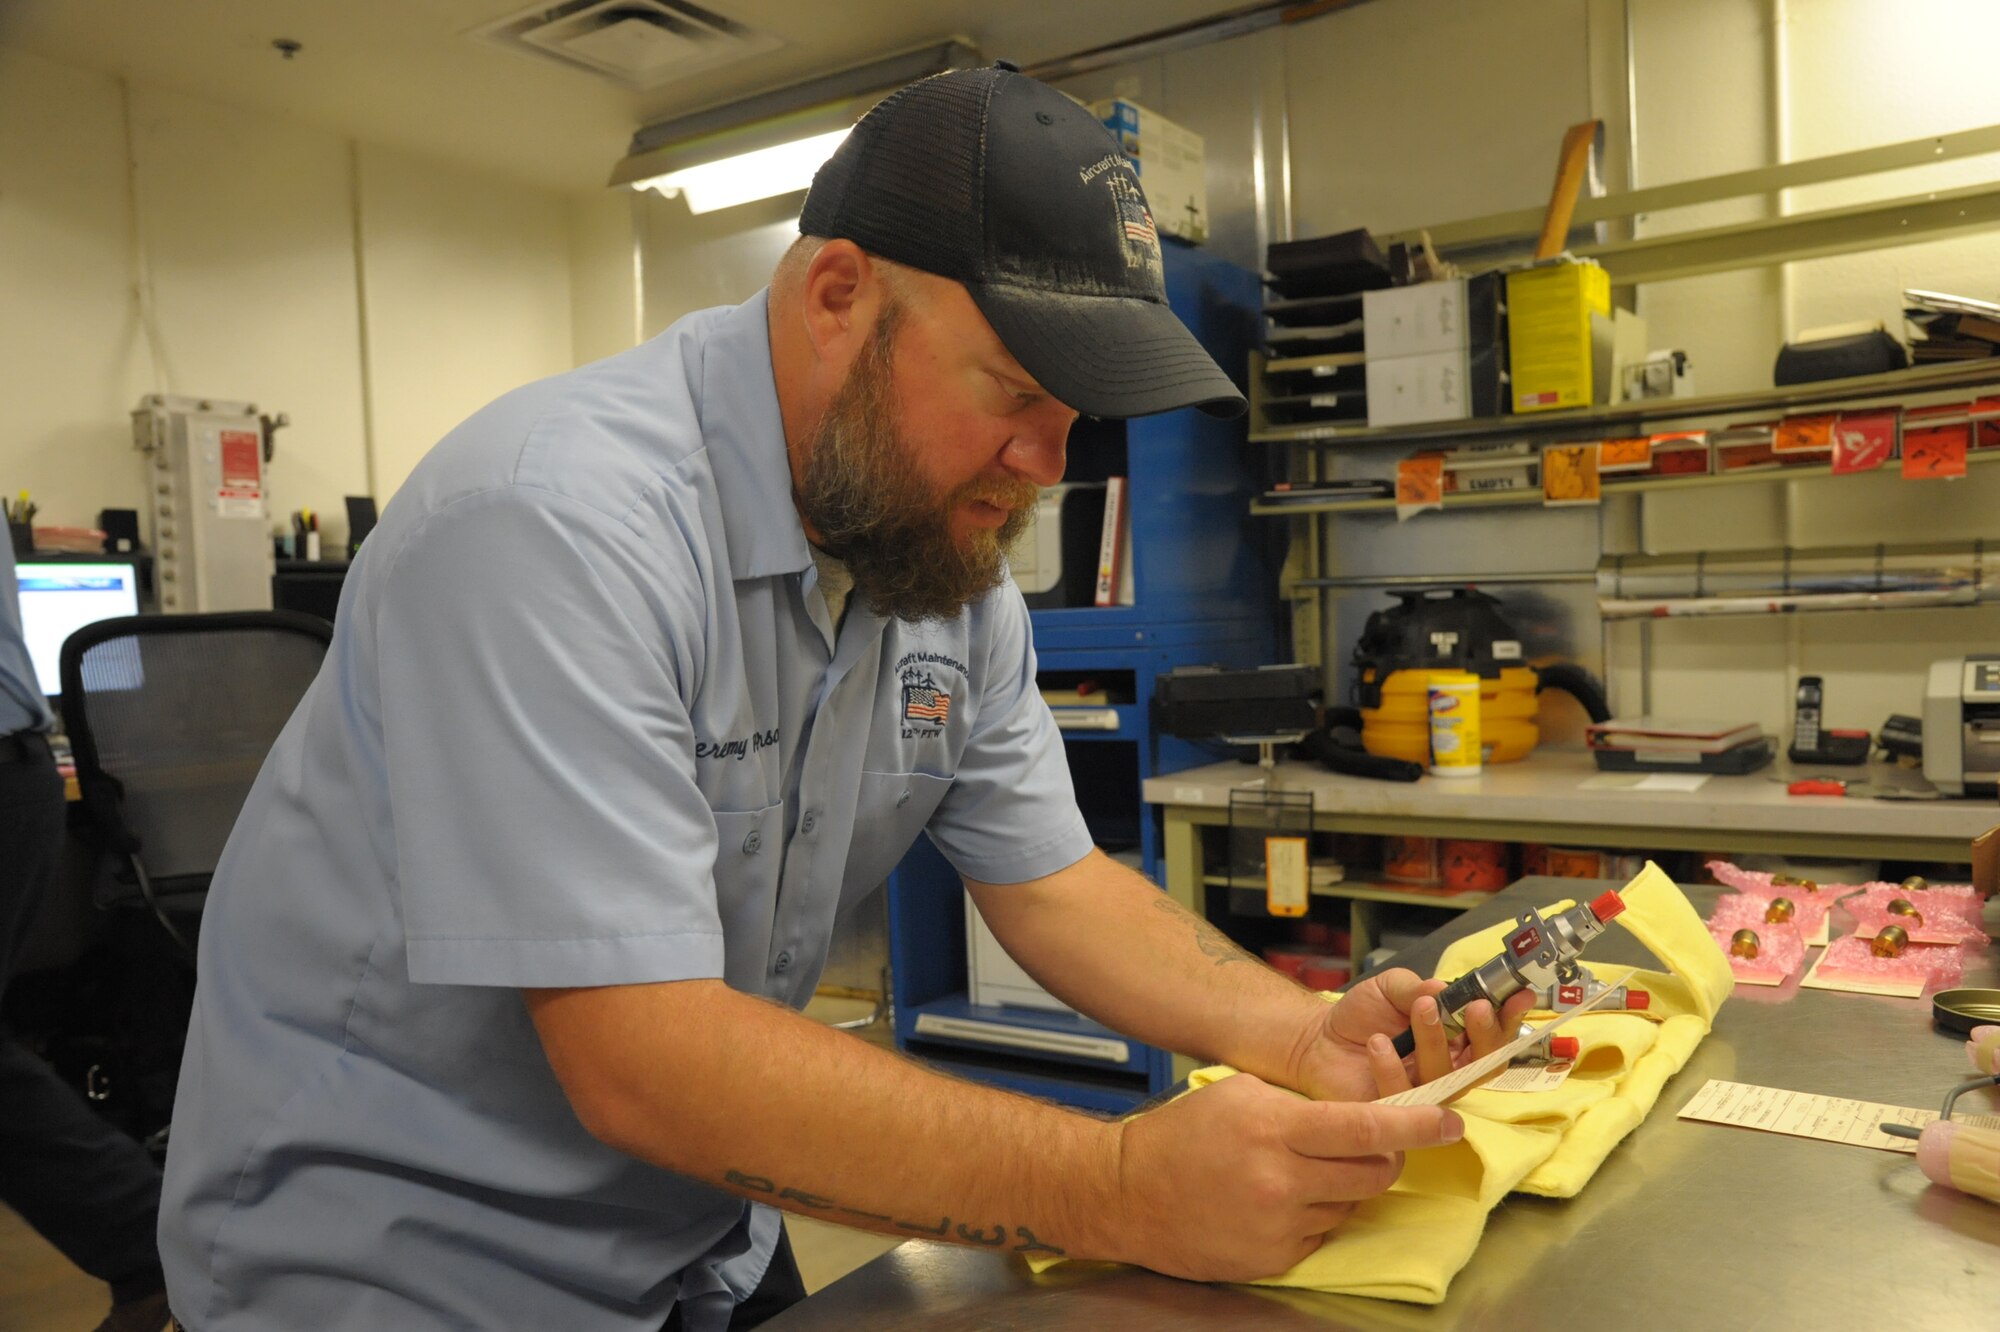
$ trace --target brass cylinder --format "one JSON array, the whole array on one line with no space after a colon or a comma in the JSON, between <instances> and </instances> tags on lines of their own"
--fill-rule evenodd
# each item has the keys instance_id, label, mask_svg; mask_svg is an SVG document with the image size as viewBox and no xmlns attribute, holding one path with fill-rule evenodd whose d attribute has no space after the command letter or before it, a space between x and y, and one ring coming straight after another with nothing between
<instances>
[{"instance_id":1,"label":"brass cylinder","mask_svg":"<svg viewBox=\"0 0 2000 1332\"><path fill-rule=\"evenodd\" d=\"M1925 877L1912 875L1903 880L1900 886L1906 891L1925 891L1929 886Z\"/></svg>"},{"instance_id":2,"label":"brass cylinder","mask_svg":"<svg viewBox=\"0 0 2000 1332\"><path fill-rule=\"evenodd\" d=\"M1771 883L1775 886L1793 887L1802 886L1803 880L1789 874L1772 874Z\"/></svg>"},{"instance_id":3,"label":"brass cylinder","mask_svg":"<svg viewBox=\"0 0 2000 1332\"><path fill-rule=\"evenodd\" d=\"M1731 955L1747 959L1757 957L1760 950L1759 936L1752 930L1745 928L1733 932L1729 951Z\"/></svg>"},{"instance_id":4,"label":"brass cylinder","mask_svg":"<svg viewBox=\"0 0 2000 1332\"><path fill-rule=\"evenodd\" d=\"M1907 933L1901 926L1890 925L1883 928L1874 938L1871 943L1871 952L1876 956L1888 958L1898 957L1902 955L1909 941Z\"/></svg>"},{"instance_id":5,"label":"brass cylinder","mask_svg":"<svg viewBox=\"0 0 2000 1332\"><path fill-rule=\"evenodd\" d=\"M1924 923L1924 918L1921 912L1908 900L1899 898L1888 903L1886 909L1890 914L1908 918L1913 925L1920 926Z\"/></svg>"},{"instance_id":6,"label":"brass cylinder","mask_svg":"<svg viewBox=\"0 0 2000 1332\"><path fill-rule=\"evenodd\" d=\"M1789 899L1780 897L1770 901L1764 914L1764 920L1768 923L1782 923L1792 920L1796 912L1795 904Z\"/></svg>"}]
</instances>

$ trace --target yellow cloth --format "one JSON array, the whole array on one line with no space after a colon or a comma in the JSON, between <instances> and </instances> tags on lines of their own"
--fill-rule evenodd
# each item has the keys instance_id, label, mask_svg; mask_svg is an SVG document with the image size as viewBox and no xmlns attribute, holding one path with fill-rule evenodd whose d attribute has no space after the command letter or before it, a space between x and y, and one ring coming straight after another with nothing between
<instances>
[{"instance_id":1,"label":"yellow cloth","mask_svg":"<svg viewBox=\"0 0 2000 1332\"><path fill-rule=\"evenodd\" d=\"M1436 1304L1477 1247L1488 1212L1511 1190L1565 1198L1576 1194L1616 1144L1644 1118L1668 1077L1684 1065L1734 985L1729 965L1690 903L1658 868L1650 864L1621 892L1627 908L1618 918L1670 971L1634 973L1629 982L1652 992L1651 1018L1625 1013L1586 1013L1563 1029L1581 1042L1578 1063L1560 1088L1532 1094L1472 1090L1453 1105L1465 1122L1465 1138L1454 1145L1407 1154L1402 1175L1388 1193L1364 1203L1320 1249L1289 1271L1255 1284ZM1442 956L1437 975L1455 977L1498 953L1511 922L1456 942ZM1235 1073L1216 1066L1190 1075L1191 1091Z\"/></svg>"}]
</instances>

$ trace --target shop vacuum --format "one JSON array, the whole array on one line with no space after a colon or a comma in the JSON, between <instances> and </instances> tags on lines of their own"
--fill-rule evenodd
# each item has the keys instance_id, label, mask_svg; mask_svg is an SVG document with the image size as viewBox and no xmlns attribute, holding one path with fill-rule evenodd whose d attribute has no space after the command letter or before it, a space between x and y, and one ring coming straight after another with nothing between
<instances>
[{"instance_id":1,"label":"shop vacuum","mask_svg":"<svg viewBox=\"0 0 2000 1332\"><path fill-rule=\"evenodd\" d=\"M1352 654L1354 707L1326 709L1326 726L1300 748L1335 770L1399 780L1416 780L1429 758L1428 688L1431 671L1469 672L1480 677L1480 723L1484 763L1510 763L1526 757L1539 741L1537 697L1552 688L1573 696L1594 723L1611 718L1603 687L1586 669L1572 663L1527 664L1519 637L1492 596L1469 587L1443 586L1392 591L1398 604L1371 614ZM1356 747L1376 764L1358 764Z\"/></svg>"}]
</instances>

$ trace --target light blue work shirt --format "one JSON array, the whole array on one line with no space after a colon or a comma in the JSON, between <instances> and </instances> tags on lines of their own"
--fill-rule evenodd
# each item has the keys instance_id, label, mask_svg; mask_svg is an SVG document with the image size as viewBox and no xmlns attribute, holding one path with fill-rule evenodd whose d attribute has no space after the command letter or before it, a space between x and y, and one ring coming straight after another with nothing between
<instances>
[{"instance_id":1,"label":"light blue work shirt","mask_svg":"<svg viewBox=\"0 0 2000 1332\"><path fill-rule=\"evenodd\" d=\"M260 774L218 869L202 926L200 979L172 1134L159 1236L174 1309L195 1332L243 1328L656 1329L679 1297L691 1332L717 1327L762 1277L779 1230L776 1212L605 1147L582 1128L550 1069L517 989L715 979L799 1007L813 994L836 915L878 886L921 831L969 878L1015 883L1069 866L1090 850L1052 719L1038 692L1027 612L1010 581L947 624L886 622L855 601L835 637L796 514L761 295L739 307L695 313L635 350L508 394L445 437L399 491L349 572L330 655ZM705 1171L759 1170L754 1147ZM787 1074L746 1061L738 1073L752 1086Z\"/></svg>"},{"instance_id":2,"label":"light blue work shirt","mask_svg":"<svg viewBox=\"0 0 2000 1332\"><path fill-rule=\"evenodd\" d=\"M11 541L0 542L0 737L24 730L46 730L50 724L50 715L24 639L18 596L16 566Z\"/></svg>"}]
</instances>

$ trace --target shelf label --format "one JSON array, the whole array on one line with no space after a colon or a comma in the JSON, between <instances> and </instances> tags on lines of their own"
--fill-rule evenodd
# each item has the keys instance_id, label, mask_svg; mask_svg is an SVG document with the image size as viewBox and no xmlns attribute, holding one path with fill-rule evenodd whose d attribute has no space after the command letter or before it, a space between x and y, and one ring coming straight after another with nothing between
<instances>
[{"instance_id":1,"label":"shelf label","mask_svg":"<svg viewBox=\"0 0 2000 1332\"><path fill-rule=\"evenodd\" d=\"M1595 504L1601 502L1601 479L1598 464L1598 446L1593 444L1568 444L1546 446L1542 456L1542 475L1545 505Z\"/></svg>"},{"instance_id":2,"label":"shelf label","mask_svg":"<svg viewBox=\"0 0 2000 1332\"><path fill-rule=\"evenodd\" d=\"M1417 454L1398 463L1396 483L1396 513L1399 521L1405 521L1419 513L1442 507L1444 460L1440 453Z\"/></svg>"},{"instance_id":3,"label":"shelf label","mask_svg":"<svg viewBox=\"0 0 2000 1332\"><path fill-rule=\"evenodd\" d=\"M1643 437L1602 441L1598 446L1598 468L1600 472L1616 470L1648 470L1652 463L1652 439Z\"/></svg>"},{"instance_id":4,"label":"shelf label","mask_svg":"<svg viewBox=\"0 0 2000 1332\"><path fill-rule=\"evenodd\" d=\"M1897 409L1883 411L1840 415L1832 432L1832 471L1836 476L1880 469L1894 454L1899 428L1900 414Z\"/></svg>"},{"instance_id":5,"label":"shelf label","mask_svg":"<svg viewBox=\"0 0 2000 1332\"><path fill-rule=\"evenodd\" d=\"M1783 418L1773 435L1773 451L1779 454L1817 454L1826 452L1831 446L1833 429L1836 418L1832 414Z\"/></svg>"},{"instance_id":6,"label":"shelf label","mask_svg":"<svg viewBox=\"0 0 2000 1332\"><path fill-rule=\"evenodd\" d=\"M1902 476L1906 479L1963 478L1967 473L1966 457L1970 431L1969 424L1905 431Z\"/></svg>"},{"instance_id":7,"label":"shelf label","mask_svg":"<svg viewBox=\"0 0 2000 1332\"><path fill-rule=\"evenodd\" d=\"M1293 836L1269 836L1264 839L1266 872L1267 908L1272 916L1301 917L1307 914L1309 899L1309 871L1308 838Z\"/></svg>"}]
</instances>

